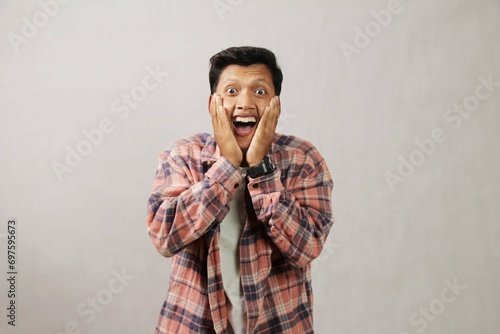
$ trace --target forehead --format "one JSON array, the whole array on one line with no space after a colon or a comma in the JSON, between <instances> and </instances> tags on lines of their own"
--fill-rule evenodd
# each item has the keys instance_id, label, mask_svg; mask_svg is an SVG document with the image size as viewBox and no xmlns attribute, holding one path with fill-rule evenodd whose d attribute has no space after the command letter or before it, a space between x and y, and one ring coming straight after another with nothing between
<instances>
[{"instance_id":1,"label":"forehead","mask_svg":"<svg viewBox=\"0 0 500 334\"><path fill-rule=\"evenodd\" d=\"M262 64L254 64L249 66L233 65L235 64L225 67L220 76L219 82L223 83L227 81L264 81L268 83L268 84L272 84L272 77L271 73L269 69L266 65Z\"/></svg>"}]
</instances>

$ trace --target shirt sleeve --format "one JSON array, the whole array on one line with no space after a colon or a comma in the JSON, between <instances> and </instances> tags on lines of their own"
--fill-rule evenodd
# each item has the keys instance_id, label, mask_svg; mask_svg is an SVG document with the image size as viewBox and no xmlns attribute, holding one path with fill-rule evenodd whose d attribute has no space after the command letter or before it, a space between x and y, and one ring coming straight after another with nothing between
<instances>
[{"instance_id":1,"label":"shirt sleeve","mask_svg":"<svg viewBox=\"0 0 500 334\"><path fill-rule=\"evenodd\" d=\"M278 168L274 173L250 180L248 187L252 200L257 219L267 226L267 233L284 256L293 265L299 268L304 267L314 259L319 256L333 223L333 217L331 197L333 182L325 161L314 147L308 154L294 158L292 164L285 170L286 176L282 177L283 171Z\"/></svg>"},{"instance_id":2,"label":"shirt sleeve","mask_svg":"<svg viewBox=\"0 0 500 334\"><path fill-rule=\"evenodd\" d=\"M237 168L224 157L220 157L205 174L193 170L193 159L188 156L183 157L177 149L164 151L160 156L160 161L147 207L147 226L149 234L158 252L167 258L173 256L189 244L204 235L213 224L220 223L229 211L230 202L238 187L238 183L242 182L242 177ZM200 165L199 161L195 164Z\"/></svg>"}]
</instances>

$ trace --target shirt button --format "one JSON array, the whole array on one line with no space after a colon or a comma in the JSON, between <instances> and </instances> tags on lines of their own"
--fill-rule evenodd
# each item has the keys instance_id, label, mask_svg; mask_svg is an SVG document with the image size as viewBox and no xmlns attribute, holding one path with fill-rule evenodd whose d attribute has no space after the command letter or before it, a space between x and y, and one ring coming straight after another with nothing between
<instances>
[{"instance_id":1,"label":"shirt button","mask_svg":"<svg viewBox=\"0 0 500 334\"><path fill-rule=\"evenodd\" d=\"M253 188L255 189L258 188L258 184L253 184Z\"/></svg>"},{"instance_id":2,"label":"shirt button","mask_svg":"<svg viewBox=\"0 0 500 334\"><path fill-rule=\"evenodd\" d=\"M239 187L239 184L237 183L233 185L235 186L234 187L235 189Z\"/></svg>"}]
</instances>

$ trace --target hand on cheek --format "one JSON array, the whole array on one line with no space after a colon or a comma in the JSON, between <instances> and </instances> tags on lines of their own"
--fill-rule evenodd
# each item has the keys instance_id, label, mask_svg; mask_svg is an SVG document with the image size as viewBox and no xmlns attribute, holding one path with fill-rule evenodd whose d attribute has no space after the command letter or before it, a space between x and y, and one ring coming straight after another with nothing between
<instances>
[{"instance_id":1,"label":"hand on cheek","mask_svg":"<svg viewBox=\"0 0 500 334\"><path fill-rule=\"evenodd\" d=\"M221 152L221 155L230 161L234 166L239 167L243 159L243 155L241 150L232 131L230 120L228 119L226 111L223 105L222 97L214 93L211 98L209 109L213 127L215 140Z\"/></svg>"},{"instance_id":2,"label":"hand on cheek","mask_svg":"<svg viewBox=\"0 0 500 334\"><path fill-rule=\"evenodd\" d=\"M256 132L251 142L246 154L246 161L250 167L261 163L266 155L267 155L273 141L279 116L281 111L280 106L280 101L278 96L276 96L271 99L270 104L264 111L257 127Z\"/></svg>"}]
</instances>

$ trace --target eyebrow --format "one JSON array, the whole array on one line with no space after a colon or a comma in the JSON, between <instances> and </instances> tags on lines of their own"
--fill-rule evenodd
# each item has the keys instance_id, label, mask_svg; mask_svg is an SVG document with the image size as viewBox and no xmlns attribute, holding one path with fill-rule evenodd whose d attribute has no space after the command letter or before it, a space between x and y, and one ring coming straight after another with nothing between
<instances>
[{"instance_id":1,"label":"eyebrow","mask_svg":"<svg viewBox=\"0 0 500 334\"><path fill-rule=\"evenodd\" d=\"M239 81L235 78L229 78L225 80L222 84L225 84L229 82L235 82ZM253 81L254 82L261 82L268 83L266 79L264 78L259 78Z\"/></svg>"}]
</instances>

